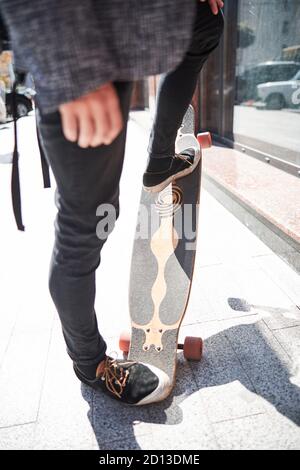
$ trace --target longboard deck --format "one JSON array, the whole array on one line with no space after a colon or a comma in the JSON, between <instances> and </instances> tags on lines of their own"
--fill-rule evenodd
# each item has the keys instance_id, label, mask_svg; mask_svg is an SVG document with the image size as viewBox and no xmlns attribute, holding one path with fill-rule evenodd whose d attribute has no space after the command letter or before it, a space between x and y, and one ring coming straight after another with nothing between
<instances>
[{"instance_id":1,"label":"longboard deck","mask_svg":"<svg viewBox=\"0 0 300 470\"><path fill-rule=\"evenodd\" d=\"M173 382L175 375L178 333L188 302L192 280L196 250L197 230L197 223L199 204L202 162L200 157L200 162L192 173L171 183L168 187L159 193L152 193L142 190L137 227L132 257L129 296L129 304L132 327L132 331L129 355L129 359L148 363L158 367L165 371ZM194 135L194 110L190 107L185 116L178 140L178 151L191 147L195 147L197 152L202 152Z\"/></svg>"}]
</instances>

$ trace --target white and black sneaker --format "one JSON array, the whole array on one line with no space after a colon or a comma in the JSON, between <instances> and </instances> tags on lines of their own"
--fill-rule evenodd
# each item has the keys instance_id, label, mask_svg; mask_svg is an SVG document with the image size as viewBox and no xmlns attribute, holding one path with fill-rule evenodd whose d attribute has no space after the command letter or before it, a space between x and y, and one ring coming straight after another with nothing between
<instances>
[{"instance_id":1,"label":"white and black sneaker","mask_svg":"<svg viewBox=\"0 0 300 470\"><path fill-rule=\"evenodd\" d=\"M190 148L172 157L158 158L150 158L148 164L146 171L143 176L143 186L146 191L155 192L159 192L166 188L170 183L194 171L200 160L200 156L199 152L195 152L196 149Z\"/></svg>"},{"instance_id":2,"label":"white and black sneaker","mask_svg":"<svg viewBox=\"0 0 300 470\"><path fill-rule=\"evenodd\" d=\"M117 360L107 356L98 366L95 379L91 379L85 376L74 363L74 370L77 376L82 382L96 390L102 391L113 398L130 405L145 405L163 400L170 394L172 387L171 381L166 373L159 369L151 365L132 361Z\"/></svg>"}]
</instances>

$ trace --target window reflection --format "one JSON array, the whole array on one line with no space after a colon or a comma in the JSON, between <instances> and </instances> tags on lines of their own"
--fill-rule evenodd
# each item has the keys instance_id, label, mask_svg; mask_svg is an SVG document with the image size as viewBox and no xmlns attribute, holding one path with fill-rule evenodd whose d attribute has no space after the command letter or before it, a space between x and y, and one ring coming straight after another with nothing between
<instances>
[{"instance_id":1,"label":"window reflection","mask_svg":"<svg viewBox=\"0 0 300 470\"><path fill-rule=\"evenodd\" d=\"M287 0L283 1L273 0L240 0L238 18L238 46L237 55L234 130L237 140L271 153L292 163L300 164L300 0Z\"/></svg>"}]
</instances>

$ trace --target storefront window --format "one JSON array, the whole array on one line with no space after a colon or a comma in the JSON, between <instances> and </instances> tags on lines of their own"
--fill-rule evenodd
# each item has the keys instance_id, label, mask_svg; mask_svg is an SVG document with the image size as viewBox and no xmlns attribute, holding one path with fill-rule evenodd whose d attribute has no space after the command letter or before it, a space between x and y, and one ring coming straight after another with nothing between
<instances>
[{"instance_id":1,"label":"storefront window","mask_svg":"<svg viewBox=\"0 0 300 470\"><path fill-rule=\"evenodd\" d=\"M300 0L287 0L283 1L273 0L239 0L238 5L238 43L236 63L236 76L234 122L234 138L238 142L274 156L289 163L300 165Z\"/></svg>"}]
</instances>

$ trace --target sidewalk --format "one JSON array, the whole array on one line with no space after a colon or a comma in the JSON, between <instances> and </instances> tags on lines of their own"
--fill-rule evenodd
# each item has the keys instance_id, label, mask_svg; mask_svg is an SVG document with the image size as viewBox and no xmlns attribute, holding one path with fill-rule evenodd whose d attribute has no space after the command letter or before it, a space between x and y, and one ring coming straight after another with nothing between
<instances>
[{"instance_id":1,"label":"sidewalk","mask_svg":"<svg viewBox=\"0 0 300 470\"><path fill-rule=\"evenodd\" d=\"M48 266L53 240L53 190L42 190L42 180L35 140L33 116L20 122L21 160L21 179L26 233L16 231L10 205L10 165L0 164L0 257L1 261L0 276L0 449L248 449L300 449L300 278L288 266L204 190L202 196L199 244L192 294L182 333L202 336L205 340L204 359L199 363L186 363L180 352L177 384L173 396L163 403L143 408L130 408L95 393L78 382L73 373L70 361L66 354L59 323L47 289ZM97 277L97 309L100 328L108 342L108 352L118 350L118 333L129 325L127 293L128 289L129 266L143 171L146 159L147 133L134 122L130 120L126 158L121 187L121 214L115 229L103 251L102 264ZM0 130L0 143L7 139L7 130Z\"/></svg>"}]
</instances>

